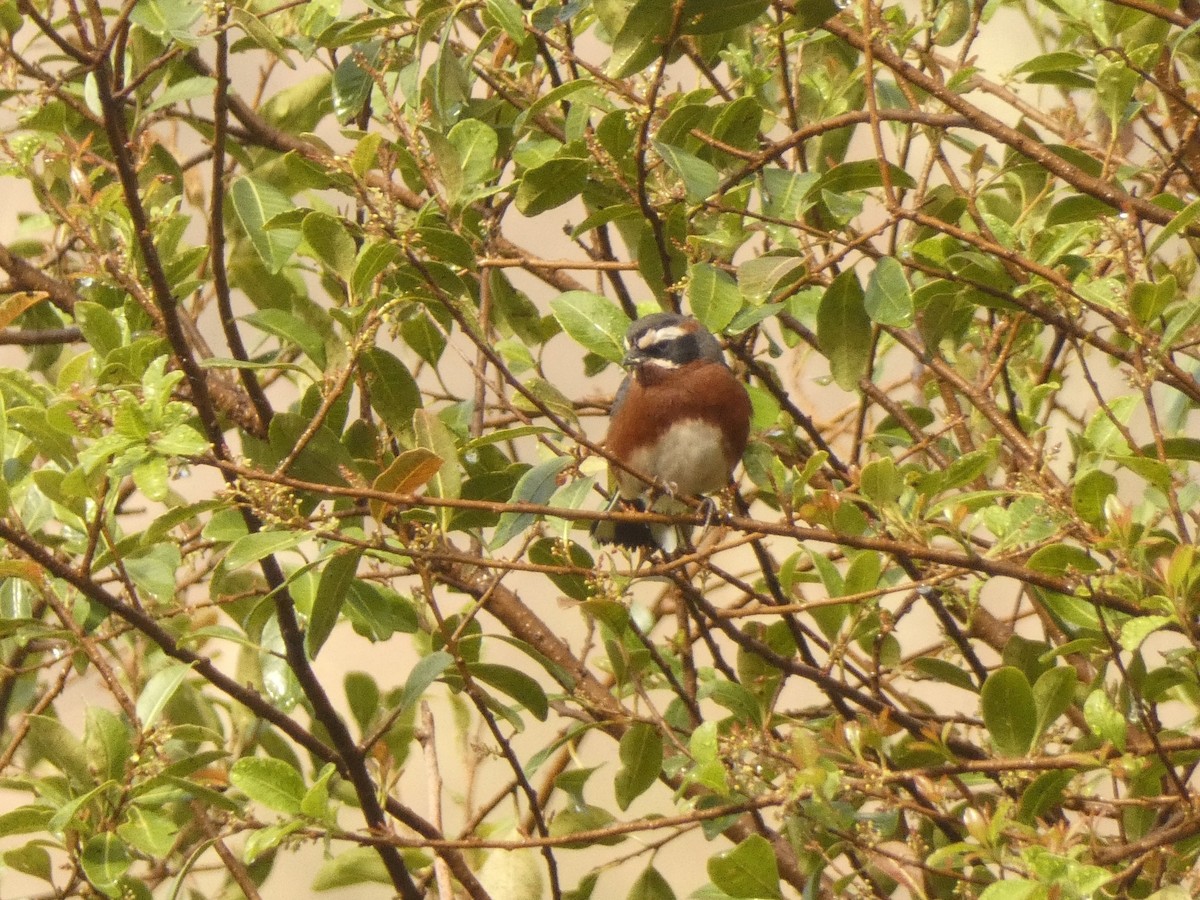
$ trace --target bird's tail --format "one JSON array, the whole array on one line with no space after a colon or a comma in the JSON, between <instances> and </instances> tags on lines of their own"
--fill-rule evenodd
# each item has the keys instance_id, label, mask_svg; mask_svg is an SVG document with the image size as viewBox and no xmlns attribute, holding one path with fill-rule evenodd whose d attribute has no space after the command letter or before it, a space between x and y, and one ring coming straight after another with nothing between
<instances>
[{"instance_id":1,"label":"bird's tail","mask_svg":"<svg viewBox=\"0 0 1200 900\"><path fill-rule=\"evenodd\" d=\"M691 527L659 523L621 522L599 520L592 527L592 536L598 544L610 544L631 549L661 550L666 554L672 554L690 539ZM688 506L671 497L664 495L656 498L649 511L666 515L677 515L688 511ZM638 511L646 511L645 501L641 498L626 502L615 497L609 508L614 509L621 507Z\"/></svg>"}]
</instances>

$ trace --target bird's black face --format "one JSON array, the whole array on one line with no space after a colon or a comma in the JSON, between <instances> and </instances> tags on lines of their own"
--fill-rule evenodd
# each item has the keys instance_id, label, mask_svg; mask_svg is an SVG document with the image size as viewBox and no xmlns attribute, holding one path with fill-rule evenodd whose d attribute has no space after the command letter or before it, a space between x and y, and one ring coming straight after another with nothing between
<instances>
[{"instance_id":1,"label":"bird's black face","mask_svg":"<svg viewBox=\"0 0 1200 900\"><path fill-rule=\"evenodd\" d=\"M695 319L671 313L658 313L638 319L630 326L626 338L627 353L625 361L626 366L653 365L668 369L674 369L695 361L702 360L724 364L719 344L714 336Z\"/></svg>"}]
</instances>

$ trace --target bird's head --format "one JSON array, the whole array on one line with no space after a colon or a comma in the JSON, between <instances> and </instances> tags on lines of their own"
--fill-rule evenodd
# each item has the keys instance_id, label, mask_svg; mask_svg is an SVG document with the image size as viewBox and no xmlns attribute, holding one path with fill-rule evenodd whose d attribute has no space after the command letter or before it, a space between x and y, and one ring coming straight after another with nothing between
<instances>
[{"instance_id":1,"label":"bird's head","mask_svg":"<svg viewBox=\"0 0 1200 900\"><path fill-rule=\"evenodd\" d=\"M720 345L716 338L696 318L665 312L645 316L632 323L626 335L626 355L622 364L627 368L635 369L645 366L656 366L666 370L675 369L700 360L725 364Z\"/></svg>"}]
</instances>

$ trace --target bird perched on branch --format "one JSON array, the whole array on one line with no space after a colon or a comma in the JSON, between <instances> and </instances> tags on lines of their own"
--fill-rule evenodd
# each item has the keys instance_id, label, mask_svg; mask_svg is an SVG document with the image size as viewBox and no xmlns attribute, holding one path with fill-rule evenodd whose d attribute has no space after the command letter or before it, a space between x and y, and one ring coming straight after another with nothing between
<instances>
[{"instance_id":1,"label":"bird perched on branch","mask_svg":"<svg viewBox=\"0 0 1200 900\"><path fill-rule=\"evenodd\" d=\"M605 445L612 458L632 471L610 463L619 499L627 507L670 514L687 511L674 497L698 497L715 492L726 486L746 447L752 407L745 387L727 366L717 339L697 319L672 313L656 313L636 320L627 331L624 366L630 371L615 396ZM592 529L596 541L630 547L660 547L669 552L679 544L674 527L601 521ZM649 485L632 472L652 478L656 484Z\"/></svg>"}]
</instances>

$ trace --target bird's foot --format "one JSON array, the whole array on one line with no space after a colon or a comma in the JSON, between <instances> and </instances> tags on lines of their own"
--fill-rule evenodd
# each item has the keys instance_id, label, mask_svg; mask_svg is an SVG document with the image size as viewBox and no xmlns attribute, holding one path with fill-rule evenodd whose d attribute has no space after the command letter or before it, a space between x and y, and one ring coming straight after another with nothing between
<instances>
[{"instance_id":1,"label":"bird's foot","mask_svg":"<svg viewBox=\"0 0 1200 900\"><path fill-rule=\"evenodd\" d=\"M700 501L699 507L704 513L704 519L702 523L702 528L707 528L715 522L722 522L727 518L727 514L723 512L717 502L711 497L703 497Z\"/></svg>"}]
</instances>

